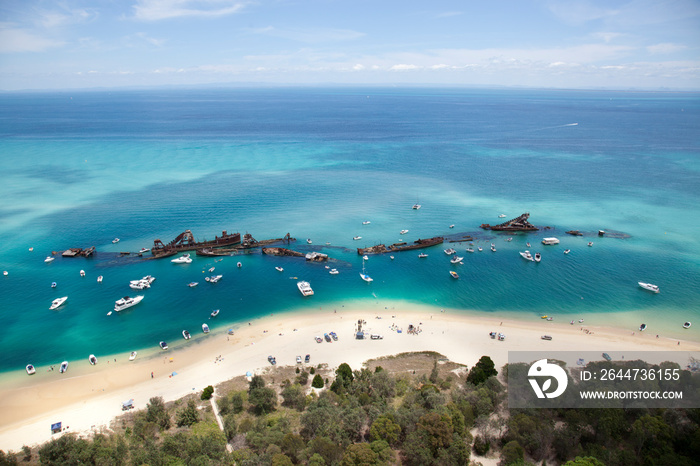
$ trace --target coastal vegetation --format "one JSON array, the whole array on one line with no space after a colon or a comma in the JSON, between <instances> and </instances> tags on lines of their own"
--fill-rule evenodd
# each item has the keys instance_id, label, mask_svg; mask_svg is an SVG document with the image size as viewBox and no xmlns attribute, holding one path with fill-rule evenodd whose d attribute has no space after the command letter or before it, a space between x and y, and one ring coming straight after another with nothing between
<instances>
[{"instance_id":1,"label":"coastal vegetation","mask_svg":"<svg viewBox=\"0 0 700 466\"><path fill-rule=\"evenodd\" d=\"M470 368L448 361L437 353L411 353L367 362L362 369L353 371L346 363L334 370L321 365L314 368L314 381L322 387L312 389L307 369L274 367L262 375L236 379L170 403L154 396L141 411L127 413L115 421L110 432L100 432L87 439L67 434L33 449L26 447L17 453L0 451L0 464L95 464L106 465L139 464L159 465L174 464L202 465L225 464L248 465L455 465L478 464L484 458L495 458L499 465L562 464L569 466L695 464L700 456L700 409L507 409L504 379L488 356ZM221 424L217 420L208 397L213 396Z\"/></svg>"}]
</instances>

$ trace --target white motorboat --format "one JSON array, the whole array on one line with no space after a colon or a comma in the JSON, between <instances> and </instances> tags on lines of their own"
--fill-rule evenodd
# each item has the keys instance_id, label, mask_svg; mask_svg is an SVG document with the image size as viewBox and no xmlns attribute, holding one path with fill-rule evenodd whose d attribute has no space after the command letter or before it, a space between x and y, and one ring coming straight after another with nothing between
<instances>
[{"instance_id":1,"label":"white motorboat","mask_svg":"<svg viewBox=\"0 0 700 466\"><path fill-rule=\"evenodd\" d=\"M84 270L81 269L80 271L80 275L81 277L85 277L86 274Z\"/></svg>"},{"instance_id":2,"label":"white motorboat","mask_svg":"<svg viewBox=\"0 0 700 466\"><path fill-rule=\"evenodd\" d=\"M90 354L88 359L91 365L95 365L97 363L97 359L94 354Z\"/></svg>"},{"instance_id":3,"label":"white motorboat","mask_svg":"<svg viewBox=\"0 0 700 466\"><path fill-rule=\"evenodd\" d=\"M312 244L312 240L309 238L307 238L307 244Z\"/></svg>"},{"instance_id":4,"label":"white motorboat","mask_svg":"<svg viewBox=\"0 0 700 466\"><path fill-rule=\"evenodd\" d=\"M183 330L182 333L183 337L185 340L189 340L191 337L190 333L186 330Z\"/></svg>"},{"instance_id":5,"label":"white motorboat","mask_svg":"<svg viewBox=\"0 0 700 466\"><path fill-rule=\"evenodd\" d=\"M237 262L237 267L240 268L242 267L242 263L241 262Z\"/></svg>"},{"instance_id":6,"label":"white motorboat","mask_svg":"<svg viewBox=\"0 0 700 466\"><path fill-rule=\"evenodd\" d=\"M659 287L656 285L650 283L638 282L638 285L642 288L646 290L651 291L655 293L659 293L660 291Z\"/></svg>"},{"instance_id":7,"label":"white motorboat","mask_svg":"<svg viewBox=\"0 0 700 466\"><path fill-rule=\"evenodd\" d=\"M280 272L283 272L284 269L282 267L276 266L275 269Z\"/></svg>"},{"instance_id":8,"label":"white motorboat","mask_svg":"<svg viewBox=\"0 0 700 466\"><path fill-rule=\"evenodd\" d=\"M690 324L692 323L688 321L683 324L683 328L686 329L690 328L692 324Z\"/></svg>"},{"instance_id":9,"label":"white motorboat","mask_svg":"<svg viewBox=\"0 0 700 466\"><path fill-rule=\"evenodd\" d=\"M171 262L177 264L191 263L192 261L189 254L185 254L175 259L172 259Z\"/></svg>"},{"instance_id":10,"label":"white motorboat","mask_svg":"<svg viewBox=\"0 0 700 466\"><path fill-rule=\"evenodd\" d=\"M501 218L505 218L506 216L505 214L501 214L497 217Z\"/></svg>"},{"instance_id":11,"label":"white motorboat","mask_svg":"<svg viewBox=\"0 0 700 466\"><path fill-rule=\"evenodd\" d=\"M45 260L44 261L45 263L49 263L55 260L55 258L51 256L47 256Z\"/></svg>"},{"instance_id":12,"label":"white motorboat","mask_svg":"<svg viewBox=\"0 0 700 466\"><path fill-rule=\"evenodd\" d=\"M534 259L531 254L530 251L527 250L519 253L523 258L529 261L534 261Z\"/></svg>"},{"instance_id":13,"label":"white motorboat","mask_svg":"<svg viewBox=\"0 0 700 466\"><path fill-rule=\"evenodd\" d=\"M465 250L469 253L473 253L475 252L474 248L470 248L472 247L468 248Z\"/></svg>"},{"instance_id":14,"label":"white motorboat","mask_svg":"<svg viewBox=\"0 0 700 466\"><path fill-rule=\"evenodd\" d=\"M210 272L208 273L213 273L215 271L215 267L211 267L208 271Z\"/></svg>"},{"instance_id":15,"label":"white motorboat","mask_svg":"<svg viewBox=\"0 0 700 466\"><path fill-rule=\"evenodd\" d=\"M334 275L339 274L339 271L336 269L334 268L329 271L329 274L333 274Z\"/></svg>"},{"instance_id":16,"label":"white motorboat","mask_svg":"<svg viewBox=\"0 0 700 466\"><path fill-rule=\"evenodd\" d=\"M527 242L526 245L529 249L531 247L531 243L529 242Z\"/></svg>"},{"instance_id":17,"label":"white motorboat","mask_svg":"<svg viewBox=\"0 0 700 466\"><path fill-rule=\"evenodd\" d=\"M68 365L69 364L67 361L63 361L60 366L59 371L60 373L64 373L67 371Z\"/></svg>"},{"instance_id":18,"label":"white motorboat","mask_svg":"<svg viewBox=\"0 0 700 466\"><path fill-rule=\"evenodd\" d=\"M167 350L168 348L168 346L166 342L165 341L161 341L159 344L160 348L163 350Z\"/></svg>"},{"instance_id":19,"label":"white motorboat","mask_svg":"<svg viewBox=\"0 0 700 466\"><path fill-rule=\"evenodd\" d=\"M477 248L479 252L482 252L483 250L484 249L480 246Z\"/></svg>"},{"instance_id":20,"label":"white motorboat","mask_svg":"<svg viewBox=\"0 0 700 466\"><path fill-rule=\"evenodd\" d=\"M450 274L452 278L458 279L459 277L459 275L454 271L449 271Z\"/></svg>"},{"instance_id":21,"label":"white motorboat","mask_svg":"<svg viewBox=\"0 0 700 466\"><path fill-rule=\"evenodd\" d=\"M453 264L457 264L462 263L463 259L463 257L460 257L456 255L455 255L451 258L450 262Z\"/></svg>"},{"instance_id":22,"label":"white motorboat","mask_svg":"<svg viewBox=\"0 0 700 466\"><path fill-rule=\"evenodd\" d=\"M394 260L394 256L392 254L390 257L391 260Z\"/></svg>"},{"instance_id":23,"label":"white motorboat","mask_svg":"<svg viewBox=\"0 0 700 466\"><path fill-rule=\"evenodd\" d=\"M354 235L353 240L359 240L363 238L360 236L355 236Z\"/></svg>"},{"instance_id":24,"label":"white motorboat","mask_svg":"<svg viewBox=\"0 0 700 466\"><path fill-rule=\"evenodd\" d=\"M363 221L362 223L363 225L367 225L371 223L370 221Z\"/></svg>"},{"instance_id":25,"label":"white motorboat","mask_svg":"<svg viewBox=\"0 0 700 466\"><path fill-rule=\"evenodd\" d=\"M566 249L565 251L564 249L564 254L569 254L571 250L570 249Z\"/></svg>"},{"instance_id":26,"label":"white motorboat","mask_svg":"<svg viewBox=\"0 0 700 466\"><path fill-rule=\"evenodd\" d=\"M145 275L141 280L148 283L150 286L156 279L156 278L150 275Z\"/></svg>"},{"instance_id":27,"label":"white motorboat","mask_svg":"<svg viewBox=\"0 0 700 466\"><path fill-rule=\"evenodd\" d=\"M417 203L412 206L412 209L417 210L421 208L422 206L419 204Z\"/></svg>"},{"instance_id":28,"label":"white motorboat","mask_svg":"<svg viewBox=\"0 0 700 466\"><path fill-rule=\"evenodd\" d=\"M147 288L151 288L147 281L139 280L135 280L130 282L130 288L137 290L142 290Z\"/></svg>"},{"instance_id":29,"label":"white motorboat","mask_svg":"<svg viewBox=\"0 0 700 466\"><path fill-rule=\"evenodd\" d=\"M417 256L420 258L424 258L428 257L428 254L426 253L421 253Z\"/></svg>"},{"instance_id":30,"label":"white motorboat","mask_svg":"<svg viewBox=\"0 0 700 466\"><path fill-rule=\"evenodd\" d=\"M57 287L57 283L56 282L52 282L51 286L52 288L56 288Z\"/></svg>"},{"instance_id":31,"label":"white motorboat","mask_svg":"<svg viewBox=\"0 0 700 466\"><path fill-rule=\"evenodd\" d=\"M191 282L187 285L190 287L196 287L198 284L198 282Z\"/></svg>"},{"instance_id":32,"label":"white motorboat","mask_svg":"<svg viewBox=\"0 0 700 466\"><path fill-rule=\"evenodd\" d=\"M495 244L494 246L492 243L490 248L492 252L496 252L496 249Z\"/></svg>"},{"instance_id":33,"label":"white motorboat","mask_svg":"<svg viewBox=\"0 0 700 466\"><path fill-rule=\"evenodd\" d=\"M56 309L65 303L68 298L67 296L59 298L58 298L52 301L52 303L49 309L50 310L54 310Z\"/></svg>"},{"instance_id":34,"label":"white motorboat","mask_svg":"<svg viewBox=\"0 0 700 466\"><path fill-rule=\"evenodd\" d=\"M547 245L555 245L560 243L559 239L555 237L549 237L547 238L543 238L542 243L542 244Z\"/></svg>"},{"instance_id":35,"label":"white motorboat","mask_svg":"<svg viewBox=\"0 0 700 466\"><path fill-rule=\"evenodd\" d=\"M310 283L306 281L300 281L296 284L299 290L303 296L310 296L314 294L314 292L310 285Z\"/></svg>"},{"instance_id":36,"label":"white motorboat","mask_svg":"<svg viewBox=\"0 0 700 466\"><path fill-rule=\"evenodd\" d=\"M112 240L112 243L115 244L119 242L121 240L118 238L114 238L116 239Z\"/></svg>"},{"instance_id":37,"label":"white motorboat","mask_svg":"<svg viewBox=\"0 0 700 466\"><path fill-rule=\"evenodd\" d=\"M137 353L138 352L134 351L130 353L129 360L132 361L136 358L137 354Z\"/></svg>"},{"instance_id":38,"label":"white motorboat","mask_svg":"<svg viewBox=\"0 0 700 466\"><path fill-rule=\"evenodd\" d=\"M449 225L449 229L450 227L451 229L455 227L454 226L456 225L453 224Z\"/></svg>"},{"instance_id":39,"label":"white motorboat","mask_svg":"<svg viewBox=\"0 0 700 466\"><path fill-rule=\"evenodd\" d=\"M535 254L534 258L535 262L539 263L541 260L541 255L539 252Z\"/></svg>"},{"instance_id":40,"label":"white motorboat","mask_svg":"<svg viewBox=\"0 0 700 466\"><path fill-rule=\"evenodd\" d=\"M445 249L444 252L447 255L452 255L456 253L456 250L452 248L447 248L449 249Z\"/></svg>"},{"instance_id":41,"label":"white motorboat","mask_svg":"<svg viewBox=\"0 0 700 466\"><path fill-rule=\"evenodd\" d=\"M202 329L203 333L208 334L210 330L208 325L205 323L202 324Z\"/></svg>"},{"instance_id":42,"label":"white motorboat","mask_svg":"<svg viewBox=\"0 0 700 466\"><path fill-rule=\"evenodd\" d=\"M404 229L400 231L400 234L403 235L409 232L409 230L405 229Z\"/></svg>"},{"instance_id":43,"label":"white motorboat","mask_svg":"<svg viewBox=\"0 0 700 466\"><path fill-rule=\"evenodd\" d=\"M213 310L210 315L212 317L216 317L220 312L220 310L218 309L214 310Z\"/></svg>"},{"instance_id":44,"label":"white motorboat","mask_svg":"<svg viewBox=\"0 0 700 466\"><path fill-rule=\"evenodd\" d=\"M141 302L144 296L136 296L132 298L128 296L126 296L116 301L115 300L115 304L114 311L118 312L131 307Z\"/></svg>"},{"instance_id":45,"label":"white motorboat","mask_svg":"<svg viewBox=\"0 0 700 466\"><path fill-rule=\"evenodd\" d=\"M205 278L209 283L216 283L224 276L222 275L217 275L215 276L208 277L207 276L208 280Z\"/></svg>"},{"instance_id":46,"label":"white motorboat","mask_svg":"<svg viewBox=\"0 0 700 466\"><path fill-rule=\"evenodd\" d=\"M102 283L103 279L103 275L102 277L101 275L97 277L97 281L98 283Z\"/></svg>"},{"instance_id":47,"label":"white motorboat","mask_svg":"<svg viewBox=\"0 0 700 466\"><path fill-rule=\"evenodd\" d=\"M588 244L589 247L592 247L593 245L592 241L591 243L590 241Z\"/></svg>"},{"instance_id":48,"label":"white motorboat","mask_svg":"<svg viewBox=\"0 0 700 466\"><path fill-rule=\"evenodd\" d=\"M33 365L29 364L26 366L26 370L28 374L29 375L33 375L36 371Z\"/></svg>"},{"instance_id":49,"label":"white motorboat","mask_svg":"<svg viewBox=\"0 0 700 466\"><path fill-rule=\"evenodd\" d=\"M143 253L151 251L150 250L150 248L144 248L146 247L139 249L139 253L143 254Z\"/></svg>"}]
</instances>

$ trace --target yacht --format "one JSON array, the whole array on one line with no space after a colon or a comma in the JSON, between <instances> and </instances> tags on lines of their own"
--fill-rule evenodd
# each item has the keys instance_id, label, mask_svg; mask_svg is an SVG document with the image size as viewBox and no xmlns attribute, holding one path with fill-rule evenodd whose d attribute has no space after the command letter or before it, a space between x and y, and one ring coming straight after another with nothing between
<instances>
[{"instance_id":1,"label":"yacht","mask_svg":"<svg viewBox=\"0 0 700 466\"><path fill-rule=\"evenodd\" d=\"M542 243L542 244L547 245L555 245L560 243L559 239L554 237L550 237L548 238L543 238Z\"/></svg>"},{"instance_id":2,"label":"yacht","mask_svg":"<svg viewBox=\"0 0 700 466\"><path fill-rule=\"evenodd\" d=\"M26 370L29 376L35 373L36 371L33 365L29 364L26 366Z\"/></svg>"},{"instance_id":3,"label":"yacht","mask_svg":"<svg viewBox=\"0 0 700 466\"><path fill-rule=\"evenodd\" d=\"M202 324L202 329L203 333L208 334L210 330L208 325L205 323Z\"/></svg>"},{"instance_id":4,"label":"yacht","mask_svg":"<svg viewBox=\"0 0 700 466\"><path fill-rule=\"evenodd\" d=\"M136 296L132 298L128 296L125 296L115 302L114 310L118 312L131 307L139 303L145 296Z\"/></svg>"},{"instance_id":5,"label":"yacht","mask_svg":"<svg viewBox=\"0 0 700 466\"><path fill-rule=\"evenodd\" d=\"M65 297L58 298L54 300L53 300L51 305L49 309L52 310L56 309L62 305L64 304L68 297L67 296Z\"/></svg>"},{"instance_id":6,"label":"yacht","mask_svg":"<svg viewBox=\"0 0 700 466\"><path fill-rule=\"evenodd\" d=\"M44 261L45 263L49 263L55 260L55 258L51 256L47 256L45 260Z\"/></svg>"},{"instance_id":7,"label":"yacht","mask_svg":"<svg viewBox=\"0 0 700 466\"><path fill-rule=\"evenodd\" d=\"M276 266L275 269L280 272L283 272L284 269L282 267Z\"/></svg>"},{"instance_id":8,"label":"yacht","mask_svg":"<svg viewBox=\"0 0 700 466\"><path fill-rule=\"evenodd\" d=\"M59 371L60 373L64 373L66 372L68 367L68 363L67 361L63 361L60 366Z\"/></svg>"},{"instance_id":9,"label":"yacht","mask_svg":"<svg viewBox=\"0 0 700 466\"><path fill-rule=\"evenodd\" d=\"M339 274L339 271L336 269L334 268L329 271L329 274L333 274L334 275Z\"/></svg>"},{"instance_id":10,"label":"yacht","mask_svg":"<svg viewBox=\"0 0 700 466\"><path fill-rule=\"evenodd\" d=\"M90 354L88 359L91 365L95 365L97 363L97 359L94 354Z\"/></svg>"},{"instance_id":11,"label":"yacht","mask_svg":"<svg viewBox=\"0 0 700 466\"><path fill-rule=\"evenodd\" d=\"M354 235L353 240L359 240L363 238L360 236L355 236Z\"/></svg>"},{"instance_id":12,"label":"yacht","mask_svg":"<svg viewBox=\"0 0 700 466\"><path fill-rule=\"evenodd\" d=\"M403 235L409 232L409 230L405 229L404 229L400 231L400 234Z\"/></svg>"},{"instance_id":13,"label":"yacht","mask_svg":"<svg viewBox=\"0 0 700 466\"><path fill-rule=\"evenodd\" d=\"M215 317L219 314L220 310L218 309L214 310L213 310L210 315L211 317Z\"/></svg>"},{"instance_id":14,"label":"yacht","mask_svg":"<svg viewBox=\"0 0 700 466\"><path fill-rule=\"evenodd\" d=\"M456 255L455 255L451 258L450 262L453 264L455 264L462 263L463 259L463 257L460 257Z\"/></svg>"},{"instance_id":15,"label":"yacht","mask_svg":"<svg viewBox=\"0 0 700 466\"><path fill-rule=\"evenodd\" d=\"M139 249L139 253L141 253L142 254L150 251L150 248L144 248L146 247Z\"/></svg>"},{"instance_id":16,"label":"yacht","mask_svg":"<svg viewBox=\"0 0 700 466\"><path fill-rule=\"evenodd\" d=\"M444 252L447 255L452 255L456 253L456 250L452 248L447 248L449 249L445 249Z\"/></svg>"},{"instance_id":17,"label":"yacht","mask_svg":"<svg viewBox=\"0 0 700 466\"><path fill-rule=\"evenodd\" d=\"M183 337L185 340L189 340L191 337L190 333L186 330L183 330L182 333Z\"/></svg>"},{"instance_id":18,"label":"yacht","mask_svg":"<svg viewBox=\"0 0 700 466\"><path fill-rule=\"evenodd\" d=\"M112 240L112 243L115 244L119 242L121 240L118 238L114 238L116 239Z\"/></svg>"},{"instance_id":19,"label":"yacht","mask_svg":"<svg viewBox=\"0 0 700 466\"><path fill-rule=\"evenodd\" d=\"M534 261L534 259L531 254L527 249L526 251L518 253L523 257L523 258L529 261Z\"/></svg>"},{"instance_id":20,"label":"yacht","mask_svg":"<svg viewBox=\"0 0 700 466\"><path fill-rule=\"evenodd\" d=\"M534 258L535 262L539 263L541 260L541 255L539 252L535 254Z\"/></svg>"},{"instance_id":21,"label":"yacht","mask_svg":"<svg viewBox=\"0 0 700 466\"><path fill-rule=\"evenodd\" d=\"M304 281L300 281L296 284L299 290L303 296L310 296L314 294L314 292L311 287L309 283L309 282Z\"/></svg>"},{"instance_id":22,"label":"yacht","mask_svg":"<svg viewBox=\"0 0 700 466\"><path fill-rule=\"evenodd\" d=\"M190 287L196 287L198 284L198 282L191 282L187 285Z\"/></svg>"},{"instance_id":23,"label":"yacht","mask_svg":"<svg viewBox=\"0 0 700 466\"><path fill-rule=\"evenodd\" d=\"M161 341L159 344L160 348L163 350L167 350L168 348L168 346L166 342L165 341Z\"/></svg>"},{"instance_id":24,"label":"yacht","mask_svg":"<svg viewBox=\"0 0 700 466\"><path fill-rule=\"evenodd\" d=\"M638 285L642 288L651 291L655 293L659 293L660 291L659 287L656 285L648 283L640 282L638 282Z\"/></svg>"},{"instance_id":25,"label":"yacht","mask_svg":"<svg viewBox=\"0 0 700 466\"><path fill-rule=\"evenodd\" d=\"M137 354L137 353L138 352L134 351L130 353L129 360L132 361L136 358Z\"/></svg>"},{"instance_id":26,"label":"yacht","mask_svg":"<svg viewBox=\"0 0 700 466\"><path fill-rule=\"evenodd\" d=\"M449 272L452 277L453 278L458 279L459 277L459 275L454 271L449 271Z\"/></svg>"},{"instance_id":27,"label":"yacht","mask_svg":"<svg viewBox=\"0 0 700 466\"><path fill-rule=\"evenodd\" d=\"M189 254L185 254L175 259L172 259L171 262L177 264L187 263L191 263L192 261Z\"/></svg>"},{"instance_id":28,"label":"yacht","mask_svg":"<svg viewBox=\"0 0 700 466\"><path fill-rule=\"evenodd\" d=\"M134 280L130 282L130 288L137 290L142 290L148 288L150 288L150 284L146 281L140 280Z\"/></svg>"}]
</instances>

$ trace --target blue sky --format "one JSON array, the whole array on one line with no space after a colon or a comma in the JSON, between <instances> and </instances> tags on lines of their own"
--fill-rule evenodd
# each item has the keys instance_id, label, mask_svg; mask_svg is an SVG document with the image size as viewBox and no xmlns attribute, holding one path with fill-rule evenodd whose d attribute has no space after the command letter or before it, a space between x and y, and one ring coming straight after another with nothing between
<instances>
[{"instance_id":1,"label":"blue sky","mask_svg":"<svg viewBox=\"0 0 700 466\"><path fill-rule=\"evenodd\" d=\"M1 0L0 5L0 90L47 89L225 83L513 86L566 88L657 89L700 89L700 0L583 0L579 1L537 0L477 1L343 0Z\"/></svg>"}]
</instances>

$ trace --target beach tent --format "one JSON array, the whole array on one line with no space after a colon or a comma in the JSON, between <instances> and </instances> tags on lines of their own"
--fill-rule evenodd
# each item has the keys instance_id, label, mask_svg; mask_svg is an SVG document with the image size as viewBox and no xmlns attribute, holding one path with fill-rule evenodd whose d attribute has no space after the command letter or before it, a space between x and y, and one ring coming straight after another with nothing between
<instances>
[{"instance_id":1,"label":"beach tent","mask_svg":"<svg viewBox=\"0 0 700 466\"><path fill-rule=\"evenodd\" d=\"M60 432L62 429L62 423L60 422L52 424L51 425L51 431L53 433L51 434Z\"/></svg>"},{"instance_id":2,"label":"beach tent","mask_svg":"<svg viewBox=\"0 0 700 466\"><path fill-rule=\"evenodd\" d=\"M253 376L252 372L248 371L247 373L246 371L246 377L251 377Z\"/></svg>"}]
</instances>

